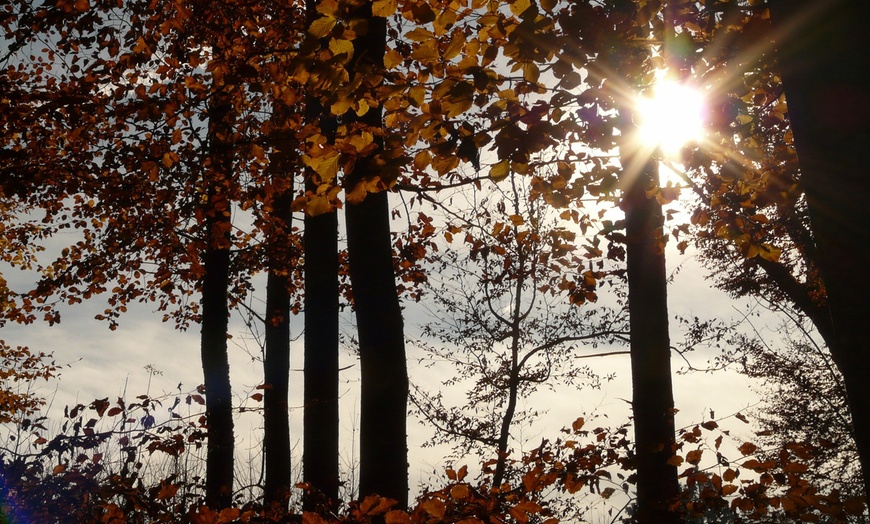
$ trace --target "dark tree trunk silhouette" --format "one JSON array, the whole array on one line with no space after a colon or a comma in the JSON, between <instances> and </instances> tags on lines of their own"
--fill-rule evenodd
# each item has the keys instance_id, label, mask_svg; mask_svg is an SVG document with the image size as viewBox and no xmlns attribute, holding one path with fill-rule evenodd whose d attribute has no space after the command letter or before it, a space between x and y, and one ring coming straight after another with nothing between
<instances>
[{"instance_id":1,"label":"dark tree trunk silhouette","mask_svg":"<svg viewBox=\"0 0 870 524\"><path fill-rule=\"evenodd\" d=\"M277 131L273 146L275 150L270 161L269 169L273 185L272 222L268 250L268 269L266 289L266 311L264 333L264 376L265 388L263 394L264 422L264 499L266 503L287 504L292 486L290 433L288 407L290 360L290 295L292 282L291 275L295 261L291 230L292 224L293 174L295 170L295 143L286 132ZM283 109L275 108L275 117L277 126L283 125Z\"/></svg>"},{"instance_id":2,"label":"dark tree trunk silhouette","mask_svg":"<svg viewBox=\"0 0 870 524\"><path fill-rule=\"evenodd\" d=\"M275 502L280 503L286 502L292 487L291 472L290 433L288 413L289 373L290 360L289 349L290 338L289 319L289 280L280 267L280 263L271 266L267 277L266 293L265 344L264 373L265 387L263 395L264 419L264 467L265 471L264 496L267 503Z\"/></svg>"},{"instance_id":3,"label":"dark tree trunk silhouette","mask_svg":"<svg viewBox=\"0 0 870 524\"><path fill-rule=\"evenodd\" d=\"M867 208L870 191L870 70L870 57L867 52L870 38L866 25L870 12L870 3L854 1L773 0L770 4L782 77L814 238L817 244L817 258L825 287L833 337L829 350L843 376L852 416L854 435L863 469L865 492L870 494L870 475L866 474L870 460L870 352L866 325L870 317L870 278L865 274L870 263L870 215Z\"/></svg>"},{"instance_id":4,"label":"dark tree trunk silhouette","mask_svg":"<svg viewBox=\"0 0 870 524\"><path fill-rule=\"evenodd\" d=\"M206 246L202 256L203 276L201 282L202 304L201 333L201 353L206 399L207 425L206 493L206 504L213 508L222 508L231 505L234 461L234 444L232 403L227 346L231 216L230 192L233 154L230 139L232 135L233 109L230 95L218 90L208 110L208 153L204 167L204 180L208 197L205 219Z\"/></svg>"},{"instance_id":5,"label":"dark tree trunk silhouette","mask_svg":"<svg viewBox=\"0 0 870 524\"><path fill-rule=\"evenodd\" d=\"M331 506L338 501L339 479L339 298L338 215L336 210L316 216L305 215L303 236L305 285L304 302L304 341L303 474L303 479L314 490L303 497L303 509L315 512L323 503ZM328 109L322 106L316 95L306 97L306 123L319 122L320 131L330 140L334 140L336 121ZM310 22L318 17L316 0L306 0L307 16ZM306 174L306 189L314 191L318 186L312 178L318 176L310 169ZM328 45L325 39L320 44Z\"/></svg>"},{"instance_id":6,"label":"dark tree trunk silhouette","mask_svg":"<svg viewBox=\"0 0 870 524\"><path fill-rule=\"evenodd\" d=\"M681 523L679 512L670 508L676 503L680 493L676 467L667 462L675 453L674 405L670 359L665 258L662 234L663 219L661 206L655 198L647 196L647 189L658 186L658 167L655 159L638 158L645 152L641 151L634 157L623 163L627 185L622 204L626 217L626 251L632 380L632 405L634 421L637 476L637 523L643 524Z\"/></svg>"},{"instance_id":7,"label":"dark tree trunk silhouette","mask_svg":"<svg viewBox=\"0 0 870 524\"><path fill-rule=\"evenodd\" d=\"M317 216L305 215L304 246L305 295L304 384L304 421L303 478L327 501L337 501L339 484L339 408L338 395L339 295L338 278L337 213L334 211ZM314 509L317 504L316 500L306 499L306 509Z\"/></svg>"},{"instance_id":8,"label":"dark tree trunk silhouette","mask_svg":"<svg viewBox=\"0 0 870 524\"><path fill-rule=\"evenodd\" d=\"M408 387L402 315L394 276L388 197L386 189L369 195L363 201L346 205L346 221L349 269L358 329L361 373L360 424L360 469L359 496L377 494L397 500L400 507L407 506L408 489L406 429ZM368 32L354 40L355 74L365 76L367 72L382 70L386 45L386 19L372 16L370 2L361 5L355 16L368 21ZM346 181L348 190L354 188L357 183L381 175L370 156L358 160ZM370 108L358 121L375 128L382 125L382 109Z\"/></svg>"}]
</instances>

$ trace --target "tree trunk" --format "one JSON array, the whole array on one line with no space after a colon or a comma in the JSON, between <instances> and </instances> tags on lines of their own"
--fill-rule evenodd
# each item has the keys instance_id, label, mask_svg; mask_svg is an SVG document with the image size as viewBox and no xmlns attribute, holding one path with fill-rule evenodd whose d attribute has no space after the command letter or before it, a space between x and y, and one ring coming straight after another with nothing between
<instances>
[{"instance_id":1,"label":"tree trunk","mask_svg":"<svg viewBox=\"0 0 870 524\"><path fill-rule=\"evenodd\" d=\"M290 339L289 318L289 295L288 290L289 280L283 270L273 265L269 270L266 289L266 309L264 374L265 388L263 396L264 418L264 466L265 472L264 499L267 504L272 503L286 504L292 487L290 435L288 412L289 370L290 363L289 348Z\"/></svg>"},{"instance_id":2,"label":"tree trunk","mask_svg":"<svg viewBox=\"0 0 870 524\"><path fill-rule=\"evenodd\" d=\"M293 197L294 149L295 143L286 132L278 131L274 145L276 149L270 160L273 196L271 222L272 232L269 236L266 296L264 375L265 389L263 394L264 420L264 466L265 472L264 499L266 503L280 504L286 509L292 487L290 433L288 407L290 360L290 294L292 282L291 274L295 260L292 239L292 217L291 204ZM283 109L276 106L275 112L277 126L284 126Z\"/></svg>"},{"instance_id":3,"label":"tree trunk","mask_svg":"<svg viewBox=\"0 0 870 524\"><path fill-rule=\"evenodd\" d=\"M304 244L305 297L304 376L304 418L303 479L320 495L304 499L305 510L314 510L321 502L338 501L339 475L339 381L338 371L339 321L339 294L338 277L339 265L337 239L338 230L337 211L315 216L305 215Z\"/></svg>"},{"instance_id":4,"label":"tree trunk","mask_svg":"<svg viewBox=\"0 0 870 524\"><path fill-rule=\"evenodd\" d=\"M206 489L206 504L212 508L223 508L231 505L234 461L234 446L232 400L227 346L231 216L230 188L232 175L232 144L228 141L232 134L233 109L229 94L217 92L208 111L208 154L204 168L204 177L208 199L205 222L206 246L202 256L203 276L201 282L202 304L201 337L201 353L206 399L207 429Z\"/></svg>"},{"instance_id":5,"label":"tree trunk","mask_svg":"<svg viewBox=\"0 0 870 524\"><path fill-rule=\"evenodd\" d=\"M829 349L844 378L860 460L865 473L870 462L870 353L866 327L870 316L870 281L866 274L870 261L870 216L867 203L870 190L870 77L870 57L867 52L870 36L866 24L870 16L870 3L858 1L773 0L770 4L784 86L813 232L818 248L818 261L825 287L834 340ZM870 493L870 475L864 474L865 493Z\"/></svg>"},{"instance_id":6,"label":"tree trunk","mask_svg":"<svg viewBox=\"0 0 870 524\"><path fill-rule=\"evenodd\" d=\"M360 477L359 493L361 498L372 493L396 499L402 507L406 506L408 493L406 428L408 385L405 355L402 314L395 285L389 229L389 211L386 191L369 195L362 203L349 205L346 212L349 263L359 338L361 374Z\"/></svg>"},{"instance_id":7,"label":"tree trunk","mask_svg":"<svg viewBox=\"0 0 870 524\"><path fill-rule=\"evenodd\" d=\"M303 479L314 490L303 495L303 509L314 512L324 505L333 510L338 502L339 478L339 298L338 215L337 210L317 216L304 215L304 266L305 282L304 305L304 342ZM320 131L330 142L334 141L336 118L319 102L319 92L306 96L306 123L318 122ZM306 0L306 11L310 23L317 18L317 0ZM317 190L316 173L309 169L306 173L306 190ZM328 39L321 39L321 46L328 46Z\"/></svg>"},{"instance_id":8,"label":"tree trunk","mask_svg":"<svg viewBox=\"0 0 870 524\"><path fill-rule=\"evenodd\" d=\"M385 190L367 195L364 201L346 206L346 221L349 267L356 316L360 350L361 379L360 472L359 496L377 494L397 500L400 507L407 507L408 488L406 428L408 387L403 328L403 318L396 287L393 265L388 196ZM355 74L364 75L367 69L378 71L382 69L386 43L386 19L371 16L371 2L364 2L355 17L368 20L368 32L354 40ZM349 191L359 182L379 175L369 156L358 160L346 181ZM382 111L379 107L369 109L359 121L374 128L381 127Z\"/></svg>"},{"instance_id":9,"label":"tree trunk","mask_svg":"<svg viewBox=\"0 0 870 524\"><path fill-rule=\"evenodd\" d=\"M661 206L656 199L647 196L647 188L658 187L658 168L656 160L635 157L623 163L627 186L622 204L626 217L626 249L632 380L632 404L634 420L637 475L637 523L642 524L677 523L681 521L679 511L670 508L677 503L680 493L676 467L667 462L675 453L674 405L671 370L664 246L661 239L663 222Z\"/></svg>"}]
</instances>

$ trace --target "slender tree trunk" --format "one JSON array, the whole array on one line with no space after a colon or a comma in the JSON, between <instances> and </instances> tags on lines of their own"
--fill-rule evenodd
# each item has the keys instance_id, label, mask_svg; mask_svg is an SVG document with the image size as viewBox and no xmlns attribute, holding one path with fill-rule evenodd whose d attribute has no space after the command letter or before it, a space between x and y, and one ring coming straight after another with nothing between
<instances>
[{"instance_id":1,"label":"slender tree trunk","mask_svg":"<svg viewBox=\"0 0 870 524\"><path fill-rule=\"evenodd\" d=\"M772 0L770 5L783 81L814 237L817 243L818 261L825 287L834 340L829 349L844 379L852 416L855 439L864 473L865 492L870 493L870 421L870 345L866 326L870 318L870 280L865 273L870 265L870 215L867 208L870 191L870 69L870 32L866 29L870 15L870 3L852 0Z\"/></svg>"},{"instance_id":2,"label":"slender tree trunk","mask_svg":"<svg viewBox=\"0 0 870 524\"><path fill-rule=\"evenodd\" d=\"M265 389L263 396L264 418L264 467L265 471L264 492L265 503L277 503L286 505L292 487L290 434L288 410L289 374L290 359L289 352L290 333L289 324L289 282L284 269L280 268L281 264L271 265L267 276L266 297L265 353L264 366Z\"/></svg>"},{"instance_id":3,"label":"slender tree trunk","mask_svg":"<svg viewBox=\"0 0 870 524\"><path fill-rule=\"evenodd\" d=\"M230 257L231 207L230 193L233 155L231 142L233 113L231 97L221 90L215 94L208 112L208 155L203 169L208 199L205 222L207 242L202 258L204 274L201 281L202 305L201 336L201 356L206 397L207 429L206 491L206 504L213 508L222 508L231 505L234 459L233 417L227 342L228 320L228 301Z\"/></svg>"},{"instance_id":4,"label":"slender tree trunk","mask_svg":"<svg viewBox=\"0 0 870 524\"><path fill-rule=\"evenodd\" d=\"M408 490L406 429L408 384L405 355L402 314L397 295L392 264L392 252L389 231L389 211L386 191L370 195L361 203L347 206L346 214L349 261L359 340L361 373L360 478L359 495L378 494L395 499L404 507L407 503Z\"/></svg>"},{"instance_id":5,"label":"slender tree trunk","mask_svg":"<svg viewBox=\"0 0 870 524\"><path fill-rule=\"evenodd\" d=\"M622 206L626 215L626 248L632 380L632 404L634 419L637 474L637 523L642 524L660 524L681 522L679 512L670 508L677 502L680 493L676 467L667 462L675 453L674 406L670 360L665 257L661 240L663 221L661 206L656 199L647 196L647 189L658 185L658 172L657 161L630 157L623 165L627 173L626 188Z\"/></svg>"},{"instance_id":6,"label":"slender tree trunk","mask_svg":"<svg viewBox=\"0 0 870 524\"><path fill-rule=\"evenodd\" d=\"M285 510L292 487L290 433L288 407L290 360L290 295L292 280L290 276L295 259L292 241L292 212L294 160L294 140L283 131L278 131L274 145L276 149L270 161L271 182L274 193L272 204L272 232L270 238L266 296L264 375L265 387L263 399L264 415L264 464L265 472L264 499L266 503L282 504ZM284 125L283 108L275 107L275 119L278 126Z\"/></svg>"},{"instance_id":7,"label":"slender tree trunk","mask_svg":"<svg viewBox=\"0 0 870 524\"><path fill-rule=\"evenodd\" d=\"M516 282L511 320L511 364L508 388L508 402L503 417L498 440L496 469L493 479L493 487L498 487L502 484L506 471L506 467L511 424L515 415L519 392L520 376L521 369L519 355L521 339L520 326L522 319L522 304L526 257L523 251L524 247L521 242L517 242L517 247L520 252L517 258L517 270L520 274ZM514 186L515 206L517 203L518 197ZM514 234L517 235L517 228L514 226ZM515 213L519 214L519 209L515 209ZM511 182L515 182L512 177Z\"/></svg>"},{"instance_id":8,"label":"slender tree trunk","mask_svg":"<svg viewBox=\"0 0 870 524\"><path fill-rule=\"evenodd\" d=\"M305 283L304 306L304 342L303 479L314 491L307 493L302 501L304 510L315 511L324 505L334 508L339 496L339 302L338 212L333 211L318 216L304 215L304 263ZM306 123L319 122L319 130L332 142L337 122L328 109L323 107L316 92L306 98ZM317 0L306 0L306 9L309 22L317 18ZM306 175L306 190L317 190L316 173L309 169ZM321 45L325 46L329 43L323 38Z\"/></svg>"},{"instance_id":9,"label":"slender tree trunk","mask_svg":"<svg viewBox=\"0 0 870 524\"><path fill-rule=\"evenodd\" d=\"M352 285L360 349L361 380L360 471L359 495L377 494L397 500L400 507L407 506L408 488L406 428L408 387L403 328L403 319L395 282L390 231L390 216L387 191L369 194L362 202L346 206L346 222L350 279ZM382 69L386 45L386 19L371 16L371 2L364 2L355 16L368 21L368 32L354 40L355 74L364 76L369 68L373 73ZM373 165L370 157L360 158L347 178L347 189L351 189L360 181L370 179L380 174ZM374 128L382 126L382 111L379 107L370 109L359 121Z\"/></svg>"},{"instance_id":10,"label":"slender tree trunk","mask_svg":"<svg viewBox=\"0 0 870 524\"><path fill-rule=\"evenodd\" d=\"M324 500L313 497L306 498L304 502L306 509L313 510L322 502L337 501L339 484L339 409L338 394L339 298L338 275L339 267L337 237L338 232L337 211L315 216L305 215L304 244L305 297L304 380L304 430L303 469L304 479Z\"/></svg>"}]
</instances>

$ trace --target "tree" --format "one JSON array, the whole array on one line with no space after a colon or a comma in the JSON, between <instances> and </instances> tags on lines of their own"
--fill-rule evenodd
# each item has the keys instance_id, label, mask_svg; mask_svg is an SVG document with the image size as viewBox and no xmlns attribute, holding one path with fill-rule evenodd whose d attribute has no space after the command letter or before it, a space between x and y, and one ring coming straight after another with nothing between
<instances>
[{"instance_id":1,"label":"tree","mask_svg":"<svg viewBox=\"0 0 870 524\"><path fill-rule=\"evenodd\" d=\"M581 353L585 345L596 349L601 344L628 341L620 312L598 307L571 304L560 285L576 260L576 232L555 220L548 205L538 199L529 200L528 179L512 173L497 185L491 184L479 191L471 187L465 189L472 212L459 205L460 195L434 204L448 222L443 233L450 246L440 254L432 254L432 287L425 291L434 307L428 307L431 319L424 327L420 345L435 362L448 361L457 368L442 384L450 391L466 385L466 403L458 406L443 393L430 394L417 388L412 402L437 433L433 441L451 444L458 457L467 457L470 451L491 459L492 488L516 482L510 467L513 446L517 439L516 427L533 425L542 409L523 411L519 405L539 388L558 384L597 387L600 380L590 368L576 365L577 359L627 352ZM584 228L592 219L582 218Z\"/></svg>"},{"instance_id":2,"label":"tree","mask_svg":"<svg viewBox=\"0 0 870 524\"><path fill-rule=\"evenodd\" d=\"M299 168L300 160L299 148L286 121L291 115L286 107L278 104L273 110L274 142L268 170L271 175L271 212L266 214L269 221L266 294L266 308L264 318L264 388L263 399L264 421L264 499L266 503L279 503L285 506L293 486L291 475L291 452L288 402L290 366L290 315L297 307L290 307L295 283L293 276L299 259L298 237L293 233L292 218L292 204L294 196L294 177Z\"/></svg>"},{"instance_id":3,"label":"tree","mask_svg":"<svg viewBox=\"0 0 870 524\"><path fill-rule=\"evenodd\" d=\"M7 238L20 241L30 236L43 240L66 228L77 232L76 240L53 261L35 267L42 275L32 291L17 294L6 316L28 323L41 311L49 322L58 322L57 301L73 303L107 291L109 306L98 318L110 320L110 328L131 301L152 301L183 329L193 321L202 323L202 354L211 432L207 500L217 507L229 504L232 487L232 407L227 360L227 319L230 308L249 291L249 275L264 268L263 250L251 249L251 242L270 227L271 203L283 200L266 190L282 190L281 184L267 184L263 172L273 145L265 110L292 104L297 92L285 69L276 66L296 44L299 28L280 20L293 20L298 7L268 3L228 7L167 5L165 9L132 0L120 6L113 2L81 2L35 7L22 2L3 24L15 66L4 71L4 80L15 79L29 95L16 102L10 115L22 131L4 137L4 171L13 175L4 180L4 196L44 214L42 228L20 219ZM255 230L245 232L231 221L236 210L254 213ZM22 50L42 39L51 43L31 60ZM293 131L297 121L285 118L283 132ZM195 292L203 293L199 304L188 302ZM40 152L31 158L19 153L29 148ZM27 258L15 263L28 268ZM254 20L264 24L253 31ZM193 16L203 24L188 23Z\"/></svg>"},{"instance_id":4,"label":"tree","mask_svg":"<svg viewBox=\"0 0 870 524\"><path fill-rule=\"evenodd\" d=\"M864 197L870 189L866 175L867 153L868 78L860 73L868 64L868 56L862 50L868 38L863 22L870 13L865 3L844 1L821 4L806 1L790 2L772 1L770 7L777 39L777 54L788 104L788 115L792 127L814 238L818 247L817 255L835 339L829 349L844 378L860 460L866 473L870 462L870 386L865 379L870 369L870 354L865 350L868 280L862 276L870 254L870 232ZM870 493L870 475L864 474L865 493Z\"/></svg>"},{"instance_id":5,"label":"tree","mask_svg":"<svg viewBox=\"0 0 870 524\"><path fill-rule=\"evenodd\" d=\"M304 341L303 478L311 490L328 501L337 502L339 493L339 310L341 297L339 288L338 213L335 202L326 202L325 209L307 208L304 219ZM306 115L307 124L320 131L327 142L334 144L337 122L329 110L321 104L319 93L309 94L306 99ZM319 187L326 186L330 192L335 183L310 168L306 173L306 192L317 197ZM307 4L307 17L312 23L317 17L317 2L309 0ZM317 504L309 492L305 502L306 509L315 509ZM325 43L322 37L320 45Z\"/></svg>"},{"instance_id":6,"label":"tree","mask_svg":"<svg viewBox=\"0 0 870 524\"><path fill-rule=\"evenodd\" d=\"M405 355L403 320L395 279L390 231L390 215L387 188L395 176L389 172L389 151L384 149L378 130L383 126L381 107L370 107L361 117L349 119L363 124L374 136L375 149L367 156L358 159L345 181L349 202L345 210L349 272L359 340L361 374L360 423L360 496L376 494L396 499L400 507L407 506L408 488L406 427L408 388L408 380ZM355 63L351 71L353 84L361 85L368 90L377 88L379 75L384 68L384 56L386 52L386 18L372 15L372 3L362 2L354 6L353 19L367 26L353 42ZM350 196L362 191L362 200ZM365 195L372 184L375 191Z\"/></svg>"}]
</instances>

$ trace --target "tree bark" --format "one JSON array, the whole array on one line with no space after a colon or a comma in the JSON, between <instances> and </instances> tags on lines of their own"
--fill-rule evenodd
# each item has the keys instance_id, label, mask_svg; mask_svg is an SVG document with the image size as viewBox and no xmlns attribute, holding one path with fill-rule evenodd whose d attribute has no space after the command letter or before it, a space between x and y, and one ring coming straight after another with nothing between
<instances>
[{"instance_id":1,"label":"tree bark","mask_svg":"<svg viewBox=\"0 0 870 524\"><path fill-rule=\"evenodd\" d=\"M201 335L201 353L206 401L207 431L206 487L206 504L212 508L223 508L231 505L234 461L234 445L232 403L227 344L230 252L231 212L230 191L233 155L231 142L233 114L232 101L227 93L220 91L215 94L208 111L208 153L204 168L204 181L208 198L205 213L206 246L202 256L203 276L201 282L202 304Z\"/></svg>"},{"instance_id":2,"label":"tree bark","mask_svg":"<svg viewBox=\"0 0 870 524\"><path fill-rule=\"evenodd\" d=\"M303 479L313 489L303 495L303 508L308 511L335 508L338 501L339 479L339 309L340 305L338 239L338 212L333 211L317 216L305 214L303 235L305 284L304 303L304 342L303 473ZM307 123L319 122L320 132L333 142L337 121L320 102L318 92L307 95L305 115ZM309 22L317 18L317 0L306 0L306 11ZM307 170L306 175L306 190L315 191L317 187L314 170ZM323 38L320 44L325 47L329 43Z\"/></svg>"},{"instance_id":3,"label":"tree bark","mask_svg":"<svg viewBox=\"0 0 870 524\"><path fill-rule=\"evenodd\" d=\"M271 503L286 504L292 487L290 433L288 410L289 372L290 363L289 346L290 340L289 317L289 280L283 270L274 265L268 270L266 291L266 309L264 374L265 388L263 395L264 419L264 467L265 471L264 492L264 499L267 504Z\"/></svg>"},{"instance_id":4,"label":"tree bark","mask_svg":"<svg viewBox=\"0 0 870 524\"><path fill-rule=\"evenodd\" d=\"M271 182L273 191L271 224L272 232L268 241L268 269L266 289L266 311L264 333L264 377L265 387L263 395L264 421L264 501L268 504L280 504L286 509L292 487L290 432L288 408L290 361L290 295L292 283L291 274L295 260L292 242L292 213L294 158L295 143L285 131L277 131L273 146L275 150L270 161ZM284 108L275 107L275 119L278 126L284 125Z\"/></svg>"},{"instance_id":5,"label":"tree bark","mask_svg":"<svg viewBox=\"0 0 870 524\"><path fill-rule=\"evenodd\" d=\"M322 502L337 501L339 484L339 377L338 372L339 358L339 294L338 277L339 265L337 240L338 230L337 211L315 216L305 215L304 244L305 297L304 382L303 477L322 499L317 496L304 498L304 505L307 510L314 510Z\"/></svg>"},{"instance_id":6,"label":"tree bark","mask_svg":"<svg viewBox=\"0 0 870 524\"><path fill-rule=\"evenodd\" d=\"M622 204L626 217L626 252L630 325L630 344L632 379L632 404L635 432L635 448L637 472L637 523L642 524L681 523L679 511L671 508L678 502L680 490L677 478L677 468L667 462L675 453L674 405L670 359L670 347L668 327L667 284L664 245L661 239L663 222L661 204L654 198L647 197L647 189L659 186L657 159L629 158L623 164L627 185Z\"/></svg>"},{"instance_id":7,"label":"tree bark","mask_svg":"<svg viewBox=\"0 0 870 524\"><path fill-rule=\"evenodd\" d=\"M783 82L814 236L817 244L818 261L825 287L834 340L829 349L844 378L860 460L865 473L870 462L870 353L866 327L870 314L870 281L866 274L870 261L870 216L867 203L870 190L870 77L870 57L867 52L870 36L866 23L870 16L870 3L849 0L772 0L770 6ZM870 493L870 475L864 474L865 493Z\"/></svg>"},{"instance_id":8,"label":"tree bark","mask_svg":"<svg viewBox=\"0 0 870 524\"><path fill-rule=\"evenodd\" d=\"M358 329L361 371L360 428L360 472L359 493L361 497L376 494L397 500L400 507L407 507L408 488L406 428L408 389L402 314L394 276L388 195L385 189L368 195L362 202L347 204L346 221L349 269ZM364 2L355 16L368 21L368 31L354 40L355 74L359 75L382 70L386 44L386 19L371 16L371 2ZM370 156L358 160L346 181L348 190L353 189L359 181L371 179L381 174L371 160L383 147L382 139L376 138L381 147ZM370 108L358 121L373 128L382 127L382 109Z\"/></svg>"}]
</instances>

